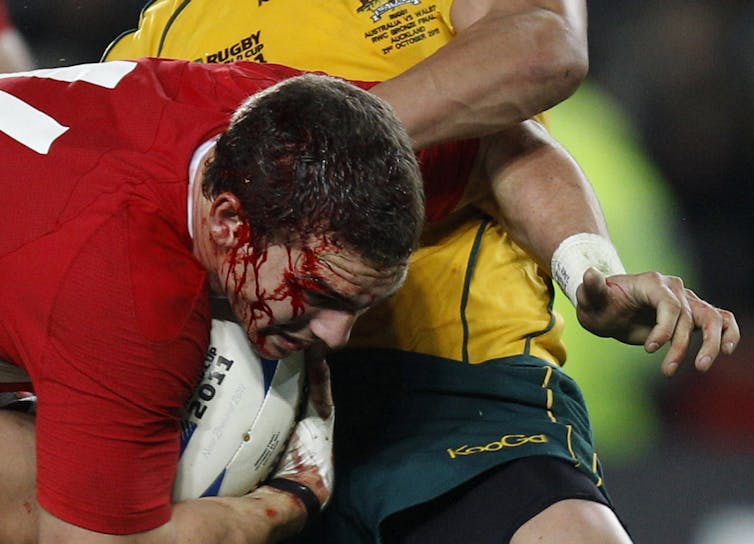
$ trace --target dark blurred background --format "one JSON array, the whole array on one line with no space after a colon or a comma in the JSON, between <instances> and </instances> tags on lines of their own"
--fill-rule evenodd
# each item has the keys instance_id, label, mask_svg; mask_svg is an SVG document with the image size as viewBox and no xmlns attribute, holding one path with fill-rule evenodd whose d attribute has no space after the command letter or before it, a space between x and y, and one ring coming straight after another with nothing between
<instances>
[{"instance_id":1,"label":"dark blurred background","mask_svg":"<svg viewBox=\"0 0 754 544\"><path fill-rule=\"evenodd\" d=\"M596 188L611 227L611 234L630 271L654 269L683 276L689 286L713 304L736 311L744 338L736 355L724 358L705 376L688 369L670 381L659 376L660 355L648 356L639 349L592 337L580 331L569 304L560 297L557 306L569 319L566 336L570 352L566 368L582 385L594 419L595 435L605 466L608 488L638 544L754 544L754 350L754 158L754 2L737 0L624 0L620 2L589 2L591 75L574 97L552 111L552 130L581 163ZM7 0L12 19L30 45L37 67L50 67L98 60L108 43L123 31L135 26L144 0Z\"/></svg>"}]
</instances>

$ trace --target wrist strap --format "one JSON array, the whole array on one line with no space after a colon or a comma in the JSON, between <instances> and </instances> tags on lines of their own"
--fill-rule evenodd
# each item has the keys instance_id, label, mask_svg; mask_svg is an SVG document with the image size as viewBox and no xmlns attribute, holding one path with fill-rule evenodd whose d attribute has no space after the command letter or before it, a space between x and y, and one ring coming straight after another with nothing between
<instances>
[{"instance_id":1,"label":"wrist strap","mask_svg":"<svg viewBox=\"0 0 754 544\"><path fill-rule=\"evenodd\" d=\"M619 274L625 274L625 269L616 250L610 241L601 235L590 233L579 233L570 236L563 240L553 254L551 261L551 269L552 277L558 284L576 308L577 304L576 292L583 279L583 275L588 268L593 267L600 271L603 275L608 276Z\"/></svg>"},{"instance_id":2,"label":"wrist strap","mask_svg":"<svg viewBox=\"0 0 754 544\"><path fill-rule=\"evenodd\" d=\"M313 491L307 486L291 479L278 477L268 481L264 485L290 493L297 497L301 501L305 507L307 512L307 517L306 526L309 526L317 517L321 509L321 503Z\"/></svg>"}]
</instances>

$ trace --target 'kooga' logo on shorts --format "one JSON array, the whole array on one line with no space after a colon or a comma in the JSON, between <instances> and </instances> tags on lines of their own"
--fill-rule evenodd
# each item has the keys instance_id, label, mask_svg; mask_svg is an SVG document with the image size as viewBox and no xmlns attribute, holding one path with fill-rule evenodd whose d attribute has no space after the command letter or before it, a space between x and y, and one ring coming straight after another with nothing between
<instances>
[{"instance_id":1,"label":"'kooga' logo on shorts","mask_svg":"<svg viewBox=\"0 0 754 544\"><path fill-rule=\"evenodd\" d=\"M548 442L547 436L543 434L535 435L511 434L502 436L499 440L491 442L482 446L472 446L464 445L457 448L448 448L447 452L450 458L454 459L460 456L464 456L488 452L495 452L508 448L521 446L527 443L539 444Z\"/></svg>"}]
</instances>

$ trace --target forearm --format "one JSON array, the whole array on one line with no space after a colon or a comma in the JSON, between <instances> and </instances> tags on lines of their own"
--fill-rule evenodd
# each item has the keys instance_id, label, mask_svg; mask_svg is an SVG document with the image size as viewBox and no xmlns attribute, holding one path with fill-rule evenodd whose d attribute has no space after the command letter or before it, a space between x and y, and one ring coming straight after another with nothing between
<instances>
[{"instance_id":1,"label":"forearm","mask_svg":"<svg viewBox=\"0 0 754 544\"><path fill-rule=\"evenodd\" d=\"M299 532L306 522L306 512L302 503L291 494L264 486L241 498L228 498L210 497L186 501L175 505L169 522L153 530L136 534L118 536L92 532L63 521L40 508L39 531L39 543L78 544L273 544ZM22 535L13 535L11 542L25 543L30 541Z\"/></svg>"},{"instance_id":2,"label":"forearm","mask_svg":"<svg viewBox=\"0 0 754 544\"><path fill-rule=\"evenodd\" d=\"M302 505L293 495L264 486L241 498L206 498L175 505L172 522L176 536L175 542L182 544L270 544L278 542L299 532L306 522L306 512Z\"/></svg>"},{"instance_id":3,"label":"forearm","mask_svg":"<svg viewBox=\"0 0 754 544\"><path fill-rule=\"evenodd\" d=\"M553 252L565 238L576 233L594 233L609 238L603 214L592 186L574 159L536 122L528 121L507 131L484 139L481 150L480 177L491 184L495 198L492 204L500 207L497 212L490 206L489 212L500 220L513 240L525 250L544 270L549 271Z\"/></svg>"},{"instance_id":4,"label":"forearm","mask_svg":"<svg viewBox=\"0 0 754 544\"><path fill-rule=\"evenodd\" d=\"M436 53L402 74L375 87L373 91L392 104L419 148L450 139L459 139L492 133L526 119L558 103L572 94L587 72L586 8L583 0L455 0L452 13L457 35Z\"/></svg>"},{"instance_id":5,"label":"forearm","mask_svg":"<svg viewBox=\"0 0 754 544\"><path fill-rule=\"evenodd\" d=\"M229 498L215 497L189 501L175 505L171 522L176 531L176 544L241 544L274 543L298 533L308 520L309 515L314 516L328 500L332 491L332 462L333 408L328 367L323 354L317 347L307 353L306 369L309 392L305 410L290 436L287 446L268 484L241 498ZM300 485L307 493L295 488ZM311 513L307 514L307 504Z\"/></svg>"}]
</instances>

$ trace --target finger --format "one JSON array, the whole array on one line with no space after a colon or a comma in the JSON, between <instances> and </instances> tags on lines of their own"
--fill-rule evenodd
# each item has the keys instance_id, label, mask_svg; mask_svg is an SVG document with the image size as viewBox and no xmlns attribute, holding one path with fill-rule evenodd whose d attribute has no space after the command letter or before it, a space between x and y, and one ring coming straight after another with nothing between
<instances>
[{"instance_id":1,"label":"finger","mask_svg":"<svg viewBox=\"0 0 754 544\"><path fill-rule=\"evenodd\" d=\"M696 363L696 368L701 371L707 371L717 359L720 353L732 354L740 340L740 331L734 315L729 311L716 308L698 298L700 307L699 314L704 315L699 326L703 332L703 342Z\"/></svg>"},{"instance_id":2,"label":"finger","mask_svg":"<svg viewBox=\"0 0 754 544\"><path fill-rule=\"evenodd\" d=\"M740 330L736 319L732 312L726 310L718 309L723 321L722 348L723 353L728 355L732 354L737 347L740 341Z\"/></svg>"},{"instance_id":3,"label":"finger","mask_svg":"<svg viewBox=\"0 0 754 544\"><path fill-rule=\"evenodd\" d=\"M308 356L306 364L306 369L309 388L309 407L313 409L322 419L327 419L333 411L333 401L331 387L329 366L324 359L318 356Z\"/></svg>"},{"instance_id":4,"label":"finger","mask_svg":"<svg viewBox=\"0 0 754 544\"><path fill-rule=\"evenodd\" d=\"M314 342L305 352L305 361L308 363L320 361L325 359L328 349L326 345L322 342Z\"/></svg>"},{"instance_id":5,"label":"finger","mask_svg":"<svg viewBox=\"0 0 754 544\"><path fill-rule=\"evenodd\" d=\"M638 276L636 285L632 291L635 305L652 310L654 315L653 324L647 323L649 330L643 341L646 352L653 353L670 341L673 336L682 308L681 302L668 284L667 277L655 272L648 272Z\"/></svg>"},{"instance_id":6,"label":"finger","mask_svg":"<svg viewBox=\"0 0 754 544\"><path fill-rule=\"evenodd\" d=\"M702 334L702 344L695 359L695 367L700 371L708 371L720 353L724 322L723 316L719 310L700 298L696 294L689 290L687 295L692 307L693 315L695 326L701 330Z\"/></svg>"},{"instance_id":7,"label":"finger","mask_svg":"<svg viewBox=\"0 0 754 544\"><path fill-rule=\"evenodd\" d=\"M670 341L671 345L662 363L662 371L667 376L673 376L684 360L688 352L693 332L695 328L695 316L688 298L690 291L685 288L681 279L676 277L668 276L663 279L672 297L667 299L657 310L657 319L659 326L665 328L670 331ZM652 343L652 331L647 342ZM664 324L663 319L667 320Z\"/></svg>"}]
</instances>

